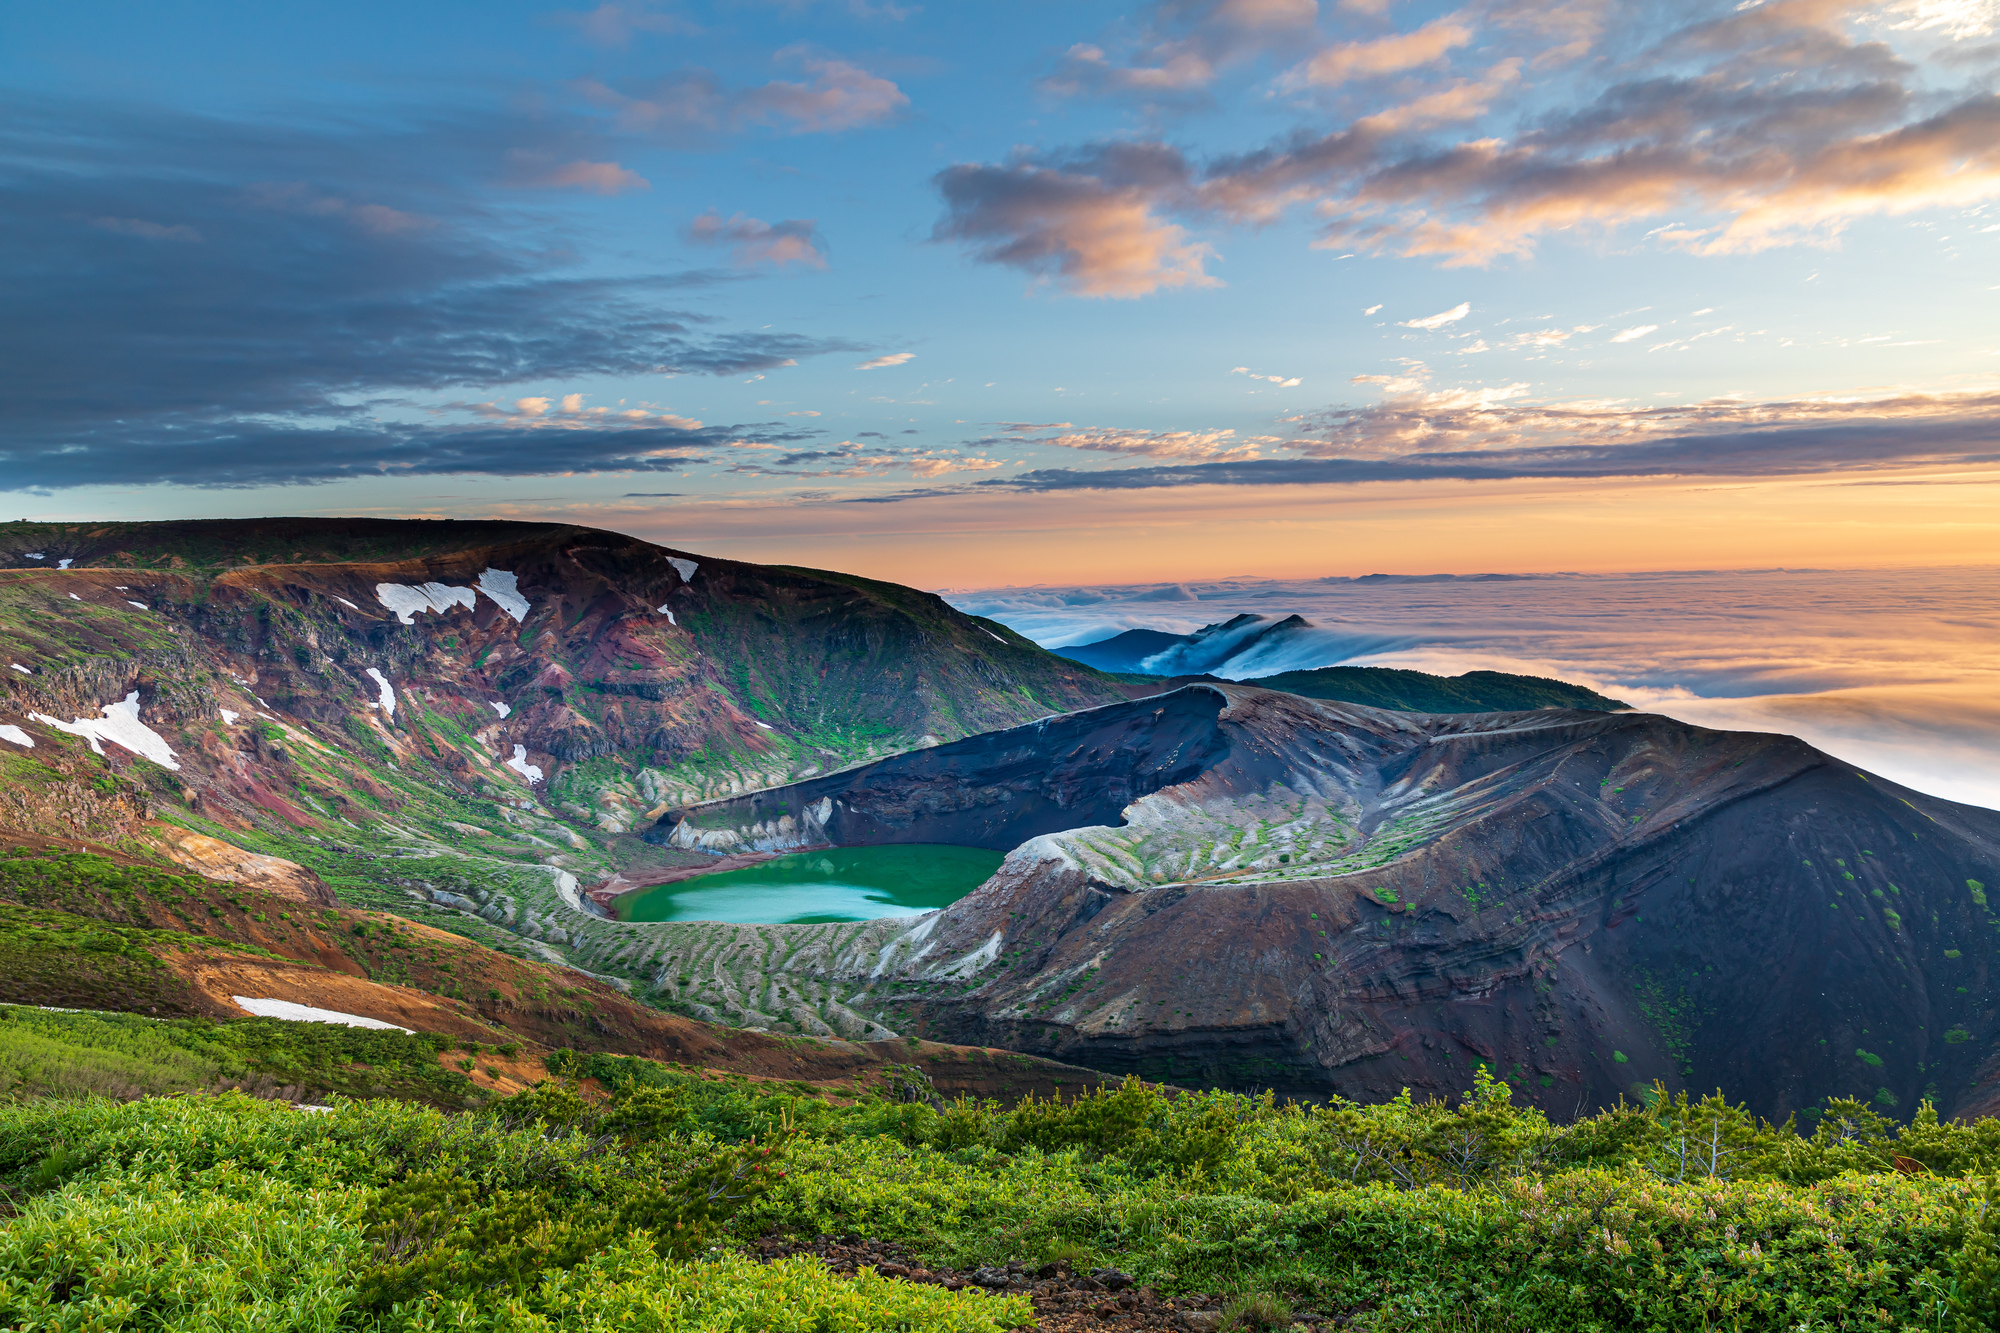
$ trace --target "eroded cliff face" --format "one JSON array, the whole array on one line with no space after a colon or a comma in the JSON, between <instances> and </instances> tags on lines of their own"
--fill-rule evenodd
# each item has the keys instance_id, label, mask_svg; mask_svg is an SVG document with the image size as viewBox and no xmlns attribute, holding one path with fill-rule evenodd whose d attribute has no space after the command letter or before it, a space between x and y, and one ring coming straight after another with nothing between
<instances>
[{"instance_id":1,"label":"eroded cliff face","mask_svg":"<svg viewBox=\"0 0 2000 1333\"><path fill-rule=\"evenodd\" d=\"M1708 731L1651 715L1558 712L1445 716L1394 714L1227 685L1200 687L890 760L826 781L669 817L670 829L773 831L770 811L810 800L833 807L818 832L836 842L1019 840L999 874L969 898L910 927L877 928L846 965L852 978L904 988L899 1022L940 1038L1014 1047L1100 1068L1186 1082L1380 1098L1403 1088L1449 1096L1484 1062L1558 1115L1605 1104L1661 1079L1671 1087L1726 1088L1768 1115L1808 1109L1830 1095L1860 1095L1906 1113L1928 1095L1948 1113L1994 1097L1982 1067L2000 1034L1990 985L2000 933L1985 887L2000 880L2000 815L1906 791L1784 736ZM1138 776L1121 820L1046 798L1089 760Z\"/></svg>"}]
</instances>

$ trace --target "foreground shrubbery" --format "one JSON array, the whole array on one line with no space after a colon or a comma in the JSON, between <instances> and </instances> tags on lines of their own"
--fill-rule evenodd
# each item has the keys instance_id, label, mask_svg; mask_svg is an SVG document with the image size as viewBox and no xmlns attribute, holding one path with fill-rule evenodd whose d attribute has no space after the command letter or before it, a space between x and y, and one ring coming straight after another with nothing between
<instances>
[{"instance_id":1,"label":"foreground shrubbery","mask_svg":"<svg viewBox=\"0 0 2000 1333\"><path fill-rule=\"evenodd\" d=\"M602 1103L555 1083L488 1110L458 1114L379 1100L312 1115L242 1097L30 1102L0 1109L0 1176L20 1211L0 1232L0 1326L41 1328L452 1329L1002 1329L1030 1318L1023 1302L878 1278L837 1278L806 1259L758 1264L733 1246L767 1232L856 1234L898 1241L939 1262L1064 1259L1114 1263L1165 1289L1277 1294L1377 1329L1990 1329L2000 1274L1988 1179L2000 1157L2000 1124L1945 1125L1926 1111L1900 1128L1855 1103L1834 1103L1810 1137L1759 1122L1718 1100L1662 1099L1560 1127L1508 1104L1506 1087L1484 1080L1462 1106L1303 1107L1213 1093L1166 1099L1133 1084L1062 1105L864 1101L849 1107L739 1079L705 1078L641 1061L590 1056L567 1066L613 1093Z\"/></svg>"}]
</instances>

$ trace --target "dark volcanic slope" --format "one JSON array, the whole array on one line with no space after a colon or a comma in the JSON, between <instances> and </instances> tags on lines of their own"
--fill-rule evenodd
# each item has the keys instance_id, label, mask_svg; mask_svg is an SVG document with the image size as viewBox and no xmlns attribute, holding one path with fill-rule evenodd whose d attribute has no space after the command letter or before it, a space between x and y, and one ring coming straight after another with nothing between
<instances>
[{"instance_id":1,"label":"dark volcanic slope","mask_svg":"<svg viewBox=\"0 0 2000 1333\"><path fill-rule=\"evenodd\" d=\"M1013 810L1024 841L989 885L862 962L920 983L914 1015L931 1035L1035 1051L1094 1067L1196 1082L1381 1098L1404 1086L1439 1095L1463 1089L1481 1060L1558 1114L1605 1103L1648 1084L1727 1089L1767 1115L1809 1109L1829 1095L1860 1095L1903 1114L1931 1096L1948 1115L1993 1106L2000 1020L1991 989L2000 928L1985 890L2000 883L2000 814L1921 796L1784 736L1708 731L1654 715L1548 712L1441 717L1390 713L1236 686L1204 686L896 758L819 783L689 812L674 825L681 840L732 830L747 845L795 845L819 833L796 820L809 798L835 842L956 840L979 811L979 841L1001 846ZM1068 775L1131 774L1123 825L1057 795ZM1100 824L1044 834L1054 809ZM1054 777L1037 795L1024 780L1038 763ZM793 828L771 814L789 801Z\"/></svg>"},{"instance_id":2,"label":"dark volcanic slope","mask_svg":"<svg viewBox=\"0 0 2000 1333\"><path fill-rule=\"evenodd\" d=\"M1149 629L1133 629L1104 640L1052 650L1059 654L1103 671L1122 673L1140 672L1143 659L1173 646L1187 642L1190 636Z\"/></svg>"},{"instance_id":3,"label":"dark volcanic slope","mask_svg":"<svg viewBox=\"0 0 2000 1333\"><path fill-rule=\"evenodd\" d=\"M1335 666L1248 679L1240 683L1317 699L1326 699L1413 712L1444 713L1527 710L1562 708L1590 711L1619 711L1629 706L1584 687L1555 679L1478 670L1451 677L1393 668Z\"/></svg>"}]
</instances>

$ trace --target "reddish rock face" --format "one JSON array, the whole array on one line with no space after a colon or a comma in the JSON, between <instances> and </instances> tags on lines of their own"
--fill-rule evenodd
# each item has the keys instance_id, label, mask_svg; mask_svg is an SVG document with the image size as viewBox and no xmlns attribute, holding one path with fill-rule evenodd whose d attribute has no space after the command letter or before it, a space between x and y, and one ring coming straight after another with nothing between
<instances>
[{"instance_id":1,"label":"reddish rock face","mask_svg":"<svg viewBox=\"0 0 2000 1333\"><path fill-rule=\"evenodd\" d=\"M1455 1096L1481 1063L1563 1118L1650 1087L1724 1088L1767 1116L1809 1110L1828 1096L1858 1095L1905 1116L1928 1096L1948 1115L2000 1102L2000 1016L1991 990L2000 930L1985 893L2000 886L2000 813L1920 796L1784 736L1707 731L1653 715L1561 712L1437 716L1398 714L1217 684L978 737L742 800L669 813L660 830L770 827L773 811L828 809L822 833L836 843L955 841L1016 848L995 878L884 954L908 985L908 1020L934 1037L1007 1047L1176 1082L1380 1100L1408 1086L1419 1095Z\"/></svg>"}]
</instances>

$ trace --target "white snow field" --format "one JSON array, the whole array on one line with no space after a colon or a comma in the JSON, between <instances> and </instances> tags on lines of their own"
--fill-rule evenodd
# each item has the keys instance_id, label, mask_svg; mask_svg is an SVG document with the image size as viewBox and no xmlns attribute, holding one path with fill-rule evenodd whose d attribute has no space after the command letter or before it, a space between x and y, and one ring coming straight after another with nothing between
<instances>
[{"instance_id":1,"label":"white snow field","mask_svg":"<svg viewBox=\"0 0 2000 1333\"><path fill-rule=\"evenodd\" d=\"M483 571L476 586L498 605L518 623L524 620L530 609L527 599L519 593L516 575L512 572L499 570L489 567Z\"/></svg>"},{"instance_id":2,"label":"white snow field","mask_svg":"<svg viewBox=\"0 0 2000 1333\"><path fill-rule=\"evenodd\" d=\"M691 582L699 564L694 561L676 557L668 557L668 563L675 568L684 582Z\"/></svg>"},{"instance_id":3,"label":"white snow field","mask_svg":"<svg viewBox=\"0 0 2000 1333\"><path fill-rule=\"evenodd\" d=\"M525 745L516 743L513 747L514 752L513 757L505 761L506 765L520 773L531 782L541 782L544 776L543 769L527 761L527 751Z\"/></svg>"},{"instance_id":4,"label":"white snow field","mask_svg":"<svg viewBox=\"0 0 2000 1333\"><path fill-rule=\"evenodd\" d=\"M454 606L476 609L475 588L432 582L415 586L386 583L376 585L376 598L405 625L414 624L414 615L429 611L442 614ZM476 590L485 594L518 623L524 620L531 605L519 592L516 573L488 568L480 574Z\"/></svg>"},{"instance_id":5,"label":"white snow field","mask_svg":"<svg viewBox=\"0 0 2000 1333\"><path fill-rule=\"evenodd\" d=\"M375 588L378 601L395 614L402 624L414 624L414 615L427 611L443 613L455 605L461 605L470 611L477 603L472 588L430 582L417 586L382 583Z\"/></svg>"},{"instance_id":6,"label":"white snow field","mask_svg":"<svg viewBox=\"0 0 2000 1333\"><path fill-rule=\"evenodd\" d=\"M366 668L366 672L380 687L380 696L378 705L386 715L393 716L397 705L396 695L389 682L376 667Z\"/></svg>"},{"instance_id":7,"label":"white snow field","mask_svg":"<svg viewBox=\"0 0 2000 1333\"><path fill-rule=\"evenodd\" d=\"M495 710L499 717L504 718L510 715L512 710L510 705L504 702L496 701L489 701L489 706Z\"/></svg>"},{"instance_id":8,"label":"white snow field","mask_svg":"<svg viewBox=\"0 0 2000 1333\"><path fill-rule=\"evenodd\" d=\"M36 744L33 738L17 725L9 724L0 724L0 738L8 741L14 744L28 748L34 748Z\"/></svg>"},{"instance_id":9,"label":"white snow field","mask_svg":"<svg viewBox=\"0 0 2000 1333\"><path fill-rule=\"evenodd\" d=\"M173 751L164 739L140 721L139 693L135 689L122 701L102 706L103 717L99 719L77 719L70 723L40 713L29 713L29 717L66 733L86 738L95 754L103 755L101 741L110 741L168 769L178 771Z\"/></svg>"},{"instance_id":10,"label":"white snow field","mask_svg":"<svg viewBox=\"0 0 2000 1333\"><path fill-rule=\"evenodd\" d=\"M285 1020L329 1023L363 1028L400 1031L410 1033L411 1029L376 1019L308 1006L280 999L238 996L231 996L232 1001L255 1016L276 1018Z\"/></svg>"},{"instance_id":11,"label":"white snow field","mask_svg":"<svg viewBox=\"0 0 2000 1333\"><path fill-rule=\"evenodd\" d=\"M668 606L663 605L658 608L658 612L665 615L671 624L677 625L677 621Z\"/></svg>"},{"instance_id":12,"label":"white snow field","mask_svg":"<svg viewBox=\"0 0 2000 1333\"><path fill-rule=\"evenodd\" d=\"M226 725L232 726L236 724L237 720L241 715L238 711L225 708L219 708L219 713Z\"/></svg>"},{"instance_id":13,"label":"white snow field","mask_svg":"<svg viewBox=\"0 0 2000 1333\"><path fill-rule=\"evenodd\" d=\"M25 675L33 675L33 671L29 668L17 663L10 664L12 669Z\"/></svg>"}]
</instances>

